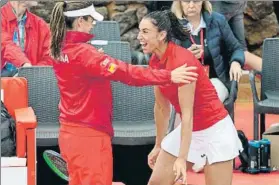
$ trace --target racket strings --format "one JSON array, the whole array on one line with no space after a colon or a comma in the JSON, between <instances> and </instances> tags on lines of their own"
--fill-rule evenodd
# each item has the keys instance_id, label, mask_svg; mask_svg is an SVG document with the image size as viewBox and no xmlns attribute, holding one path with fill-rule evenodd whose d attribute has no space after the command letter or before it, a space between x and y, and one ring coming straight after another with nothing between
<instances>
[{"instance_id":1,"label":"racket strings","mask_svg":"<svg viewBox=\"0 0 279 185\"><path fill-rule=\"evenodd\" d=\"M48 158L52 161L53 165L55 165L58 170L66 176L68 176L67 164L66 163L63 159L57 156L51 155L52 154L47 154Z\"/></svg>"}]
</instances>

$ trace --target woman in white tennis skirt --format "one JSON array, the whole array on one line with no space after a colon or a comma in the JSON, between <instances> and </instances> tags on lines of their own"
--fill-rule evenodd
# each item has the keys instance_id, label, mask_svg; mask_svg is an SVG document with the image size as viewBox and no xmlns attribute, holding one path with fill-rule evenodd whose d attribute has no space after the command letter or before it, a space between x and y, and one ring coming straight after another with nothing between
<instances>
[{"instance_id":1,"label":"woman in white tennis skirt","mask_svg":"<svg viewBox=\"0 0 279 185\"><path fill-rule=\"evenodd\" d=\"M172 185L182 178L183 184L186 184L186 170L204 168L205 176L207 185L230 185L232 181L233 159L239 155L239 151L242 151L242 145L238 137L236 129L228 113L219 99L215 89L205 71L204 67L194 56L190 51L175 44L171 40L173 35L182 37L183 31L175 15L169 11L162 12L153 12L144 17L139 26L140 31L138 37L142 46L143 52L153 54L149 61L149 65L153 68L171 70L181 65L196 66L199 75L197 81L190 84L174 84L166 86L159 86L155 87L155 97L156 101L154 107L156 128L157 132L155 145L148 157L148 164L154 170L148 185ZM175 108L177 113L180 113L182 122L176 129L166 136L170 112L170 102Z\"/></svg>"}]
</instances>

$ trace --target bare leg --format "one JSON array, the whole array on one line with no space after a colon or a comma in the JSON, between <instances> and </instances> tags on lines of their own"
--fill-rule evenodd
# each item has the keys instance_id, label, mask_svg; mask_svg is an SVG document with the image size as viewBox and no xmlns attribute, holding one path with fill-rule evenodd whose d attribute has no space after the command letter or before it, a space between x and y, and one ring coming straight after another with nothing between
<instances>
[{"instance_id":1,"label":"bare leg","mask_svg":"<svg viewBox=\"0 0 279 185\"><path fill-rule=\"evenodd\" d=\"M262 69L262 58L259 57L247 51L245 51L245 64L254 70L261 71Z\"/></svg>"},{"instance_id":2,"label":"bare leg","mask_svg":"<svg viewBox=\"0 0 279 185\"><path fill-rule=\"evenodd\" d=\"M229 161L222 162L211 164L213 165L206 165L204 170L205 172L205 177L206 185L230 185L232 184L233 166L233 161L231 160Z\"/></svg>"},{"instance_id":3,"label":"bare leg","mask_svg":"<svg viewBox=\"0 0 279 185\"><path fill-rule=\"evenodd\" d=\"M155 165L150 179L148 183L148 185L173 185L175 184L174 181L175 178L173 170L173 166L176 159L176 157L168 153L163 150L162 149L158 157ZM192 168L192 164L187 162L187 169L191 169Z\"/></svg>"}]
</instances>

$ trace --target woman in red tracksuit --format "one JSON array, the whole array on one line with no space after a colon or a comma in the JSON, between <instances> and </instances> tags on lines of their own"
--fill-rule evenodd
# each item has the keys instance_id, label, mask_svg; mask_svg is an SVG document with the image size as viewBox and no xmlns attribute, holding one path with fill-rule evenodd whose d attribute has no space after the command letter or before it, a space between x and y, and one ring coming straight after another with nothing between
<instances>
[{"instance_id":1,"label":"woman in red tracksuit","mask_svg":"<svg viewBox=\"0 0 279 185\"><path fill-rule=\"evenodd\" d=\"M54 60L53 66L57 79L61 97L59 108L60 110L60 121L61 125L59 137L59 144L62 156L67 163L68 167L70 185L112 185L112 158L111 137L113 136L112 117L112 96L110 80L120 81L129 85L139 86L148 85L161 85L175 83L183 83L194 80L196 74L188 71L194 68L183 66L172 71L162 70L153 70L149 68L136 67L110 57L98 51L91 45L87 43L92 39L93 35L89 34L95 22L103 20L103 16L96 12L93 5L89 5L82 2L60 2L55 5L52 13L50 22L51 34L51 55Z\"/></svg>"},{"instance_id":2,"label":"woman in red tracksuit","mask_svg":"<svg viewBox=\"0 0 279 185\"><path fill-rule=\"evenodd\" d=\"M1 51L1 76L12 76L17 72L17 68L22 67L26 67L38 65L51 65L51 61L49 59L49 52L50 32L49 27L43 19L28 11L29 8L36 6L38 2L34 1L10 1L1 8Z\"/></svg>"}]
</instances>

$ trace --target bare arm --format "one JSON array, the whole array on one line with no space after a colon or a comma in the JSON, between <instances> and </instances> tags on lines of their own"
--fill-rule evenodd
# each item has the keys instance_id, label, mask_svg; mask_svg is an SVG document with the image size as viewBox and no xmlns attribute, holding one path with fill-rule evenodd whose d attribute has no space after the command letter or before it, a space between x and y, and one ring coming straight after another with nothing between
<instances>
[{"instance_id":1,"label":"bare arm","mask_svg":"<svg viewBox=\"0 0 279 185\"><path fill-rule=\"evenodd\" d=\"M182 114L181 133L181 146L183 146L184 147L180 147L179 158L187 159L189 149L190 145L192 132L193 124L193 116L194 100L196 83L195 82L188 85L184 85L179 88L178 90L179 102L181 109Z\"/></svg>"},{"instance_id":2,"label":"bare arm","mask_svg":"<svg viewBox=\"0 0 279 185\"><path fill-rule=\"evenodd\" d=\"M169 122L170 116L170 105L169 101L165 98L158 87L155 87L154 90L155 96L154 115L156 127L156 140L155 147L161 148L161 143L166 134Z\"/></svg>"}]
</instances>

